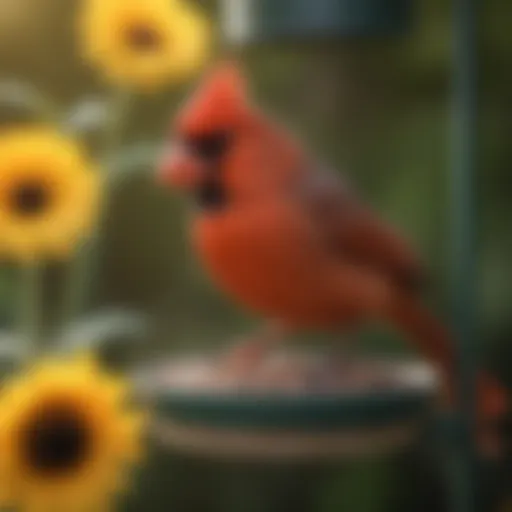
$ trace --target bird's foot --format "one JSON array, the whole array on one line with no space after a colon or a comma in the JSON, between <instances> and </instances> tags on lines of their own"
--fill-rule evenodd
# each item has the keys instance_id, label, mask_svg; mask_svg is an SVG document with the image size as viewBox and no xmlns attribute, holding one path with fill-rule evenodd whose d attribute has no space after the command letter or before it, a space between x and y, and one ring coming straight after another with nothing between
<instances>
[{"instance_id":1,"label":"bird's foot","mask_svg":"<svg viewBox=\"0 0 512 512\"><path fill-rule=\"evenodd\" d=\"M224 356L221 361L221 367L224 374L228 376L237 377L253 374L262 364L266 357L268 352L267 344L262 339L252 338L235 344Z\"/></svg>"},{"instance_id":2,"label":"bird's foot","mask_svg":"<svg viewBox=\"0 0 512 512\"><path fill-rule=\"evenodd\" d=\"M283 330L274 324L271 324L256 335L237 343L221 358L220 369L224 377L237 379L242 378L246 378L255 374L262 368L272 348L283 336Z\"/></svg>"}]
</instances>

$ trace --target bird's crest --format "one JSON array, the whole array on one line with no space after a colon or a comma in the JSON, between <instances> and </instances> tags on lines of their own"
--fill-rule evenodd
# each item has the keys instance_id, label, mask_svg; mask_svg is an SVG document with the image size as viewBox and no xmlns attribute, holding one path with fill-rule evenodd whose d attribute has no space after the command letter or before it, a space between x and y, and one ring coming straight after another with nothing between
<instances>
[{"instance_id":1,"label":"bird's crest","mask_svg":"<svg viewBox=\"0 0 512 512\"><path fill-rule=\"evenodd\" d=\"M188 102L186 103L177 120L178 131L198 135L213 131L233 129L245 116L248 106L245 80L236 64L230 62L219 64L207 74L204 80Z\"/></svg>"}]
</instances>

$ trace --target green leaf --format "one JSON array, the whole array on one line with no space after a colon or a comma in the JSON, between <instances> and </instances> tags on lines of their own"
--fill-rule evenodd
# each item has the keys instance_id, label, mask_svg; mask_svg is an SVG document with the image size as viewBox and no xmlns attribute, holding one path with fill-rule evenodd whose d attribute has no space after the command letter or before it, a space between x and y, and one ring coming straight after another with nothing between
<instances>
[{"instance_id":1,"label":"green leaf","mask_svg":"<svg viewBox=\"0 0 512 512\"><path fill-rule=\"evenodd\" d=\"M57 118L58 108L56 104L48 97L36 88L29 84L15 79L0 79L0 106L8 109L22 112L26 115L35 116L44 120L53 120Z\"/></svg>"},{"instance_id":2,"label":"green leaf","mask_svg":"<svg viewBox=\"0 0 512 512\"><path fill-rule=\"evenodd\" d=\"M157 144L149 142L142 142L132 147L118 152L109 158L104 164L107 168L109 181L111 186L115 186L117 182L122 181L132 175L139 172L147 172L147 169L155 166L158 157L161 152L160 148Z\"/></svg>"},{"instance_id":3,"label":"green leaf","mask_svg":"<svg viewBox=\"0 0 512 512\"><path fill-rule=\"evenodd\" d=\"M72 324L65 331L57 347L58 350L67 352L72 351L92 351L97 353L99 357L109 362L113 361L117 364L126 364L134 355L135 347L140 345L147 336L149 329L149 323L146 317L140 313L123 310L109 310L91 316L81 321Z\"/></svg>"},{"instance_id":4,"label":"green leaf","mask_svg":"<svg viewBox=\"0 0 512 512\"><path fill-rule=\"evenodd\" d=\"M63 129L71 133L78 135L84 135L96 132L105 128L109 115L109 107L108 103L105 99L93 97L87 97L82 99L70 108L66 113L62 123Z\"/></svg>"},{"instance_id":5,"label":"green leaf","mask_svg":"<svg viewBox=\"0 0 512 512\"><path fill-rule=\"evenodd\" d=\"M27 345L17 336L11 332L7 331L0 331L0 375L4 375L13 371L27 359Z\"/></svg>"}]
</instances>

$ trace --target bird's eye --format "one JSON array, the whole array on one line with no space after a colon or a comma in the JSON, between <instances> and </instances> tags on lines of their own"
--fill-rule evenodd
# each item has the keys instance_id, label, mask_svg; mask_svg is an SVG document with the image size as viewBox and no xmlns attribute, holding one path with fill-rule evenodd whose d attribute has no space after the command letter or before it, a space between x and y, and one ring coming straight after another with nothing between
<instances>
[{"instance_id":1,"label":"bird's eye","mask_svg":"<svg viewBox=\"0 0 512 512\"><path fill-rule=\"evenodd\" d=\"M222 158L228 149L230 144L231 138L230 134L227 132L216 132L214 133L190 137L186 141L186 145L196 154L200 157L207 160L216 160Z\"/></svg>"}]
</instances>

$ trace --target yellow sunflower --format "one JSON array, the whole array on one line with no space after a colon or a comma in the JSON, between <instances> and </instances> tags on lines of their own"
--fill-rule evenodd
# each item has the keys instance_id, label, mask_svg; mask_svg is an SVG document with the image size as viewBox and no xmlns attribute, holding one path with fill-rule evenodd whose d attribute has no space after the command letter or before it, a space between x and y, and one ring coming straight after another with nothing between
<instances>
[{"instance_id":1,"label":"yellow sunflower","mask_svg":"<svg viewBox=\"0 0 512 512\"><path fill-rule=\"evenodd\" d=\"M100 68L110 82L148 92L151 92L170 83L188 78L202 67L206 60L210 49L210 27L206 17L182 0L85 0L79 17L80 39L84 57L95 67Z\"/></svg>"},{"instance_id":2,"label":"yellow sunflower","mask_svg":"<svg viewBox=\"0 0 512 512\"><path fill-rule=\"evenodd\" d=\"M92 167L81 147L64 135L43 127L18 129L0 135L0 256L26 260L67 254L90 229L96 217L100 187L98 175Z\"/></svg>"},{"instance_id":3,"label":"yellow sunflower","mask_svg":"<svg viewBox=\"0 0 512 512\"><path fill-rule=\"evenodd\" d=\"M29 372L6 383L0 402L0 506L9 506L21 511L40 512L49 510L72 512L107 510L116 493L125 488L131 468L140 456L142 443L143 417L128 404L129 393L127 385L99 369L93 362L76 359L47 361Z\"/></svg>"}]
</instances>

